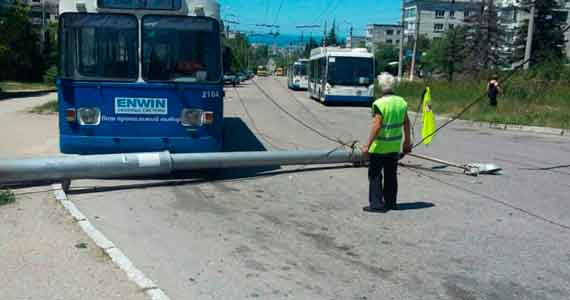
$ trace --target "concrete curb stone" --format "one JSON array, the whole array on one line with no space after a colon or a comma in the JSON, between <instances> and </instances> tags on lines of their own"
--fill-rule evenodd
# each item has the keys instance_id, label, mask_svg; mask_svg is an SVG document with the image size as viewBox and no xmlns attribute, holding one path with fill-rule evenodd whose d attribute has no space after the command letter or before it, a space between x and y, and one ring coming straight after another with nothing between
<instances>
[{"instance_id":1,"label":"concrete curb stone","mask_svg":"<svg viewBox=\"0 0 570 300\"><path fill-rule=\"evenodd\" d=\"M63 189L61 184L53 184L52 186L56 199L68 212L93 242L109 256L116 266L123 270L129 279L137 285L151 300L170 300L170 298L151 280L141 271L135 267L131 260L102 233L96 229L80 210L76 207L74 203L69 200Z\"/></svg>"},{"instance_id":2,"label":"concrete curb stone","mask_svg":"<svg viewBox=\"0 0 570 300\"><path fill-rule=\"evenodd\" d=\"M514 131L534 133L541 134L549 135L568 136L568 133L570 133L570 129L565 129L545 127L531 126L508 124L502 123L486 122L474 121L458 119L457 121L461 122L463 125L472 127L487 128L506 131ZM453 119L445 116L436 116L436 120L445 122ZM415 117L416 113L411 111L410 114Z\"/></svg>"}]
</instances>

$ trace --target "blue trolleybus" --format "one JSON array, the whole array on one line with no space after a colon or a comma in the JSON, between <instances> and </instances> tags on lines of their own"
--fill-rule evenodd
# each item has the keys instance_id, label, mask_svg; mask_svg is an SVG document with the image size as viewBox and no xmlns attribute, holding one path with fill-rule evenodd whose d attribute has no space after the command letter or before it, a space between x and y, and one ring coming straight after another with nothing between
<instances>
[{"instance_id":1,"label":"blue trolleybus","mask_svg":"<svg viewBox=\"0 0 570 300\"><path fill-rule=\"evenodd\" d=\"M166 151L177 152L208 152L221 150L223 130L223 88L222 55L219 16L219 5L216 1L200 0L60 0L59 42L60 46L60 71L58 83L60 144L62 153L83 154L93 154Z\"/></svg>"}]
</instances>

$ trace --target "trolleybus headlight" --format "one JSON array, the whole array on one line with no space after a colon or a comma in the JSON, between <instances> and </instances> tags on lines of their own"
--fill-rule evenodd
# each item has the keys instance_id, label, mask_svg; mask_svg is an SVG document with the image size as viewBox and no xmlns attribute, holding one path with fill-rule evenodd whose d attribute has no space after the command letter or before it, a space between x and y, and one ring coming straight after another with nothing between
<instances>
[{"instance_id":1,"label":"trolleybus headlight","mask_svg":"<svg viewBox=\"0 0 570 300\"><path fill-rule=\"evenodd\" d=\"M65 110L66 117L66 121L70 123L74 123L77 121L76 114L76 110L74 108L70 108Z\"/></svg>"},{"instance_id":2,"label":"trolleybus headlight","mask_svg":"<svg viewBox=\"0 0 570 300\"><path fill-rule=\"evenodd\" d=\"M182 112L181 117L181 121L184 126L201 126L203 122L202 117L203 119L203 111L199 109L183 109Z\"/></svg>"},{"instance_id":3,"label":"trolleybus headlight","mask_svg":"<svg viewBox=\"0 0 570 300\"><path fill-rule=\"evenodd\" d=\"M92 107L83 107L78 110L78 118L80 125L99 125L101 120L101 113L100 109Z\"/></svg>"}]
</instances>

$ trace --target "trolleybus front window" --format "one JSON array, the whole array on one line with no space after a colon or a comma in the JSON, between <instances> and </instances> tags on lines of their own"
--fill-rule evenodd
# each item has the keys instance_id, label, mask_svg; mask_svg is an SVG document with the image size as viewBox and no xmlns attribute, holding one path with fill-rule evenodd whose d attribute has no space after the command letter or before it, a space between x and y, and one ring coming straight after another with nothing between
<instances>
[{"instance_id":1,"label":"trolleybus front window","mask_svg":"<svg viewBox=\"0 0 570 300\"><path fill-rule=\"evenodd\" d=\"M329 66L328 83L332 85L359 86L370 86L373 82L373 60L369 58L345 57L329 57Z\"/></svg>"},{"instance_id":2,"label":"trolleybus front window","mask_svg":"<svg viewBox=\"0 0 570 300\"><path fill-rule=\"evenodd\" d=\"M148 16L143 18L143 79L150 81L202 82L218 82L221 78L221 65L219 43L219 30L216 20L205 18L170 16Z\"/></svg>"},{"instance_id":3,"label":"trolleybus front window","mask_svg":"<svg viewBox=\"0 0 570 300\"><path fill-rule=\"evenodd\" d=\"M305 76L307 75L307 68L306 64L295 64L294 66L295 72L294 72L296 75Z\"/></svg>"},{"instance_id":4,"label":"trolleybus front window","mask_svg":"<svg viewBox=\"0 0 570 300\"><path fill-rule=\"evenodd\" d=\"M76 14L71 13L62 15L62 56L62 70L61 75L68 78L79 79L132 80L136 80L138 76L138 57L137 53L138 43L137 21L135 16L96 14Z\"/></svg>"},{"instance_id":5,"label":"trolleybus front window","mask_svg":"<svg viewBox=\"0 0 570 300\"><path fill-rule=\"evenodd\" d=\"M122 0L98 0L98 5L100 8L117 9L134 9L157 10L180 10L182 1L180 0Z\"/></svg>"}]
</instances>

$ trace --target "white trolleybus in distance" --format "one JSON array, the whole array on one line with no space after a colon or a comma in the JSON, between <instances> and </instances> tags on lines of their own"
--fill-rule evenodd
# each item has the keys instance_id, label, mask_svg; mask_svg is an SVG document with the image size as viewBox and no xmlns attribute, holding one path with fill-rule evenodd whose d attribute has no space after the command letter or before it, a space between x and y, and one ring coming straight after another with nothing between
<instances>
[{"instance_id":1,"label":"white trolleybus in distance","mask_svg":"<svg viewBox=\"0 0 570 300\"><path fill-rule=\"evenodd\" d=\"M311 97L325 103L372 103L374 94L374 57L367 49L361 48L352 49L332 47L321 47L312 50L309 62L309 85L308 90Z\"/></svg>"},{"instance_id":2,"label":"white trolleybus in distance","mask_svg":"<svg viewBox=\"0 0 570 300\"><path fill-rule=\"evenodd\" d=\"M216 152L222 150L223 126L223 100L222 63L219 3L213 0L60 0L59 39L60 68L58 81L60 148L63 153L82 154L170 151L175 153L198 152Z\"/></svg>"},{"instance_id":3,"label":"white trolleybus in distance","mask_svg":"<svg viewBox=\"0 0 570 300\"><path fill-rule=\"evenodd\" d=\"M293 90L308 90L308 67L309 59L300 59L295 62L289 66L288 71L288 87Z\"/></svg>"}]
</instances>

